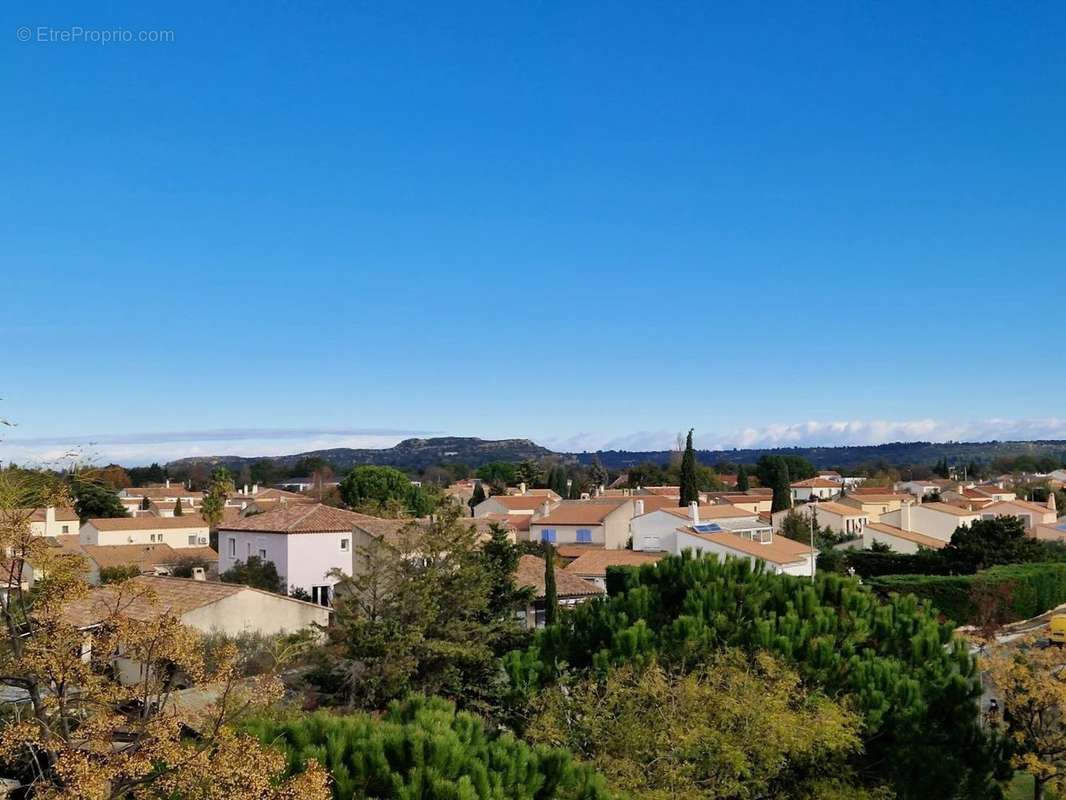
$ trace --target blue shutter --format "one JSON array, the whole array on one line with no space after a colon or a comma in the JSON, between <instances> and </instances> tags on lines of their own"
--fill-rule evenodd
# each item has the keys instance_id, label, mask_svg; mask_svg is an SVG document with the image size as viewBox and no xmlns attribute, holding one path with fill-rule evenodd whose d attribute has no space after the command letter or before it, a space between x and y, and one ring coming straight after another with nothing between
<instances>
[{"instance_id":1,"label":"blue shutter","mask_svg":"<svg viewBox=\"0 0 1066 800\"><path fill-rule=\"evenodd\" d=\"M576 533L576 541L579 543L591 543L592 541L591 529L578 529Z\"/></svg>"},{"instance_id":2,"label":"blue shutter","mask_svg":"<svg viewBox=\"0 0 1066 800\"><path fill-rule=\"evenodd\" d=\"M553 529L547 528L541 530L541 541L546 542L554 543L556 540L556 531Z\"/></svg>"}]
</instances>

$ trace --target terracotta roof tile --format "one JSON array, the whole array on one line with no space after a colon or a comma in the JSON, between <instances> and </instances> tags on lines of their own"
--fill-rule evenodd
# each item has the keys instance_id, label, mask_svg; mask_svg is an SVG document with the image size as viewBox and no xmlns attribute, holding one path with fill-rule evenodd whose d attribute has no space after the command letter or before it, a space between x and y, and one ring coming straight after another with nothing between
<instances>
[{"instance_id":1,"label":"terracotta roof tile","mask_svg":"<svg viewBox=\"0 0 1066 800\"><path fill-rule=\"evenodd\" d=\"M285 503L269 511L262 513L227 521L220 525L220 530L245 531L286 534L303 533L341 532L351 531L356 524L367 519L377 519L366 515L319 504Z\"/></svg>"},{"instance_id":2,"label":"terracotta roof tile","mask_svg":"<svg viewBox=\"0 0 1066 800\"><path fill-rule=\"evenodd\" d=\"M607 516L629 502L630 498L619 498L619 502L613 502L602 500L576 501L565 501L554 509L545 517L532 521L531 525L566 525L601 524Z\"/></svg>"},{"instance_id":3,"label":"terracotta roof tile","mask_svg":"<svg viewBox=\"0 0 1066 800\"><path fill-rule=\"evenodd\" d=\"M565 567L565 571L581 576L604 577L608 566L638 566L648 563L655 563L665 555L658 553L639 552L620 549L586 551Z\"/></svg>"},{"instance_id":4,"label":"terracotta roof tile","mask_svg":"<svg viewBox=\"0 0 1066 800\"><path fill-rule=\"evenodd\" d=\"M165 529L200 528L206 528L207 524L200 515L191 513L176 517L163 517L149 516L106 518L94 518L87 520L86 524L90 524L100 531L160 530Z\"/></svg>"},{"instance_id":5,"label":"terracotta roof tile","mask_svg":"<svg viewBox=\"0 0 1066 800\"><path fill-rule=\"evenodd\" d=\"M545 564L543 559L533 555L522 555L516 568L515 581L519 588L530 587L534 589L535 599L543 600L545 596ZM560 598L593 596L605 594L605 590L556 566L555 572L557 593Z\"/></svg>"},{"instance_id":6,"label":"terracotta roof tile","mask_svg":"<svg viewBox=\"0 0 1066 800\"><path fill-rule=\"evenodd\" d=\"M756 542L736 534L726 532L700 533L687 526L678 531L698 537L736 551L755 556L763 560L780 565L798 562L813 552L810 547L782 536L775 535L770 543Z\"/></svg>"}]
</instances>

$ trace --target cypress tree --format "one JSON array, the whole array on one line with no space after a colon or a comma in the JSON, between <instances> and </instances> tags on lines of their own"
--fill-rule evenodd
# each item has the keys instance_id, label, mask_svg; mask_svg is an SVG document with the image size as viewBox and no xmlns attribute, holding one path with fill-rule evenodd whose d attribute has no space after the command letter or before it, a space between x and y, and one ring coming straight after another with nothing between
<instances>
[{"instance_id":1,"label":"cypress tree","mask_svg":"<svg viewBox=\"0 0 1066 800\"><path fill-rule=\"evenodd\" d=\"M471 514L473 515L475 507L486 499L486 495L482 484L479 480L475 485L472 496L468 503L471 510Z\"/></svg>"},{"instance_id":2,"label":"cypress tree","mask_svg":"<svg viewBox=\"0 0 1066 800\"><path fill-rule=\"evenodd\" d=\"M736 487L739 492L747 492L750 487L750 483L745 465L740 463L737 473L737 480Z\"/></svg>"},{"instance_id":3,"label":"cypress tree","mask_svg":"<svg viewBox=\"0 0 1066 800\"><path fill-rule=\"evenodd\" d=\"M142 500L140 506L141 510L150 510L150 499L146 496L142 496Z\"/></svg>"},{"instance_id":4,"label":"cypress tree","mask_svg":"<svg viewBox=\"0 0 1066 800\"><path fill-rule=\"evenodd\" d=\"M561 465L556 465L551 468L548 477L548 487L555 492L562 498L568 498L567 477L567 473L566 468Z\"/></svg>"},{"instance_id":5,"label":"cypress tree","mask_svg":"<svg viewBox=\"0 0 1066 800\"><path fill-rule=\"evenodd\" d=\"M772 485L773 491L772 507L770 511L775 512L793 507L792 502L788 464L784 460L776 459Z\"/></svg>"},{"instance_id":6,"label":"cypress tree","mask_svg":"<svg viewBox=\"0 0 1066 800\"><path fill-rule=\"evenodd\" d=\"M686 447L682 459L680 469L680 495L679 506L686 507L692 502L699 502L699 492L696 471L696 458L693 443L693 429L690 429L687 436Z\"/></svg>"},{"instance_id":7,"label":"cypress tree","mask_svg":"<svg viewBox=\"0 0 1066 800\"><path fill-rule=\"evenodd\" d=\"M558 620L558 595L556 585L554 547L549 543L545 543L545 625L554 625Z\"/></svg>"},{"instance_id":8,"label":"cypress tree","mask_svg":"<svg viewBox=\"0 0 1066 800\"><path fill-rule=\"evenodd\" d=\"M183 516L184 512L183 511L181 498L179 497L176 502L174 510L174 517Z\"/></svg>"}]
</instances>

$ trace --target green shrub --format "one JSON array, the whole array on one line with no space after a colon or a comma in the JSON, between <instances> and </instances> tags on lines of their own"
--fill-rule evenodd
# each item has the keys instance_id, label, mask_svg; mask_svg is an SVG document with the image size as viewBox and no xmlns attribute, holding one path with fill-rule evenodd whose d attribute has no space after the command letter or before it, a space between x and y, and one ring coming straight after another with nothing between
<instances>
[{"instance_id":1,"label":"green shrub","mask_svg":"<svg viewBox=\"0 0 1066 800\"><path fill-rule=\"evenodd\" d=\"M301 772L309 758L314 757L330 772L333 795L338 800L369 798L389 800L609 800L602 777L586 767L575 764L568 751L526 744L507 733L496 735L487 731L481 719L467 712L457 712L452 704L444 699L413 696L403 702L394 702L380 719L362 713L342 716L323 711L287 717L250 719L242 727L266 744L281 748L286 754L289 775Z\"/></svg>"},{"instance_id":2,"label":"green shrub","mask_svg":"<svg viewBox=\"0 0 1066 800\"><path fill-rule=\"evenodd\" d=\"M868 580L869 585L881 594L897 593L901 595L911 594L930 603L933 607L957 624L976 624L987 621L999 624L1034 617L1066 602L1066 562L998 565L973 575L957 576L909 575L888 575ZM1003 608L999 609L996 619L982 620L980 615L987 611L981 599L998 596L1003 599Z\"/></svg>"}]
</instances>

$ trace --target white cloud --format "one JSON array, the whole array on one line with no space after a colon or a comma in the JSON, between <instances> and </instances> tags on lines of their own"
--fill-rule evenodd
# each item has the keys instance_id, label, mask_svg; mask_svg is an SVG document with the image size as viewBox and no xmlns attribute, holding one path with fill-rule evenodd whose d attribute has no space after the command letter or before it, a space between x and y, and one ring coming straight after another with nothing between
<instances>
[{"instance_id":1,"label":"white cloud","mask_svg":"<svg viewBox=\"0 0 1066 800\"><path fill-rule=\"evenodd\" d=\"M428 432L385 429L339 429L231 429L61 437L7 437L0 441L0 460L6 463L60 465L76 460L88 460L97 463L115 462L129 466L168 461L186 457L231 455L244 456L267 456L334 448L388 448L408 437L432 435Z\"/></svg>"},{"instance_id":2,"label":"white cloud","mask_svg":"<svg viewBox=\"0 0 1066 800\"><path fill-rule=\"evenodd\" d=\"M440 432L348 428L308 429L232 429L67 437L7 437L0 441L0 461L5 463L34 464L69 464L72 452L98 463L118 462L130 466L187 457L212 455L269 456L333 448L387 448L410 436L433 436ZM999 418L965 422L949 422L927 418L912 420L866 420L814 421L773 424L721 433L696 432L695 443L701 449L759 448L879 444L897 441L964 441L1066 439L1066 419L1054 418L1012 420ZM610 436L582 433L566 437L532 437L540 444L561 452L593 451L597 449L647 451L671 449L678 433L664 429ZM515 432L515 437L526 437L526 432Z\"/></svg>"},{"instance_id":3,"label":"white cloud","mask_svg":"<svg viewBox=\"0 0 1066 800\"><path fill-rule=\"evenodd\" d=\"M914 420L863 420L813 421L773 424L728 432L696 433L694 439L698 449L713 450L729 449L855 445L873 445L901 441L966 441L1066 439L1066 419L1052 418L1013 420L999 418L966 422L949 422L927 418ZM584 433L561 439L544 439L546 446L574 452L613 449L642 451L667 450L674 446L677 433L664 430L654 431L640 431L618 437L607 437Z\"/></svg>"}]
</instances>

